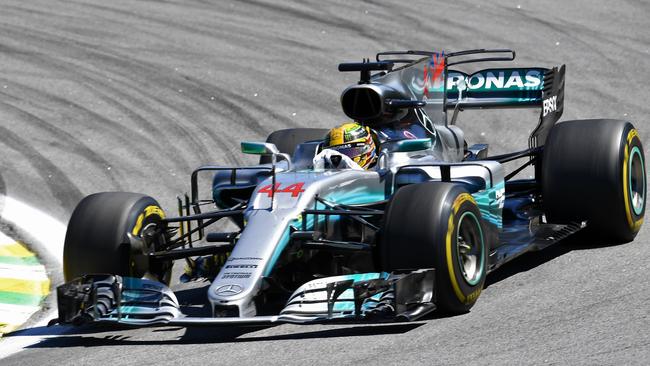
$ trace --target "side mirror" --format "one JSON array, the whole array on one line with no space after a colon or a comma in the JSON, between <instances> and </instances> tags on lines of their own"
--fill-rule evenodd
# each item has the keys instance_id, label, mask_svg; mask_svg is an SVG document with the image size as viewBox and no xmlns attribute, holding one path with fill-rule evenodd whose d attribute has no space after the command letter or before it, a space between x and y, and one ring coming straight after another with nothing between
<instances>
[{"instance_id":1,"label":"side mirror","mask_svg":"<svg viewBox=\"0 0 650 366\"><path fill-rule=\"evenodd\" d=\"M432 142L430 138L424 138L422 139L407 139L396 141L394 146L393 151L398 152L407 152L425 150L431 148Z\"/></svg>"},{"instance_id":2,"label":"side mirror","mask_svg":"<svg viewBox=\"0 0 650 366\"><path fill-rule=\"evenodd\" d=\"M282 158L287 161L288 166L288 170L292 170L292 163L291 158L288 154L280 152L276 145L272 143L262 142L241 142L241 148L242 152L246 154L263 155L271 155L272 159L272 165L275 166L278 156Z\"/></svg>"},{"instance_id":3,"label":"side mirror","mask_svg":"<svg viewBox=\"0 0 650 366\"><path fill-rule=\"evenodd\" d=\"M246 154L263 155L271 155L280 154L280 152L276 145L272 143L260 142L241 142L241 151Z\"/></svg>"}]
</instances>

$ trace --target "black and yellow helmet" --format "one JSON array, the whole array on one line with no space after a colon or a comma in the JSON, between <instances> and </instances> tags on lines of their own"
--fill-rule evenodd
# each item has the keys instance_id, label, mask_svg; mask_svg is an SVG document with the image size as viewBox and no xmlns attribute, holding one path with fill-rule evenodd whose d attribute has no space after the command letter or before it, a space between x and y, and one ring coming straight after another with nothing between
<instances>
[{"instance_id":1,"label":"black and yellow helmet","mask_svg":"<svg viewBox=\"0 0 650 366\"><path fill-rule=\"evenodd\" d=\"M377 159L376 146L369 128L354 122L348 122L334 128L329 131L325 138L324 144L324 148L334 150L349 157L360 166L365 169L369 168L374 164Z\"/></svg>"}]
</instances>

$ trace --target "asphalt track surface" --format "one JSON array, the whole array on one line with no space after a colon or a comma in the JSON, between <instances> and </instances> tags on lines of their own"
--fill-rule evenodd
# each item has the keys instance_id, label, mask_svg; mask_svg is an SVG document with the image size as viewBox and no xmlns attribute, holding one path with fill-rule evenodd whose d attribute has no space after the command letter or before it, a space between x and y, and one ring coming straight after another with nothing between
<instances>
[{"instance_id":1,"label":"asphalt track surface","mask_svg":"<svg viewBox=\"0 0 650 366\"><path fill-rule=\"evenodd\" d=\"M517 50L517 66L568 65L564 119L604 117L631 120L637 125L646 147L650 145L648 70L650 66L650 4L646 1L502 1L478 5L473 1L430 2L216 1L195 0L149 1L0 1L0 10L0 192L31 204L66 222L79 199L93 192L115 190L145 192L159 199L163 207L174 208L175 196L189 189L189 172L203 163L244 164L254 160L239 153L239 140L263 140L272 130L300 126L330 127L345 120L338 101L341 90L357 77L336 72L337 63L373 56L376 51L397 49L454 50L482 47L509 47ZM520 259L492 274L476 306L467 315L430 319L412 324L355 326L278 326L269 328L131 329L82 328L40 343L1 361L3 365L80 364L347 364L351 363L412 364L647 364L650 359L650 281L650 249L647 225L634 242L622 245L576 240ZM525 147L527 134L537 121L534 111L498 112L465 112L460 118L470 143L488 142L495 153Z\"/></svg>"}]
</instances>

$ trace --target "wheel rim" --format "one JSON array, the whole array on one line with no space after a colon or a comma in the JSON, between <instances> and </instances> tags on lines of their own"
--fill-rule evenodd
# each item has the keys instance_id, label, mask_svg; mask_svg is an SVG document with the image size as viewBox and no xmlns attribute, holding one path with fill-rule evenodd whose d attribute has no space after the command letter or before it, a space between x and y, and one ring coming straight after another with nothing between
<instances>
[{"instance_id":1,"label":"wheel rim","mask_svg":"<svg viewBox=\"0 0 650 366\"><path fill-rule=\"evenodd\" d=\"M163 245L161 241L163 239L158 231L159 224L156 221L148 224L140 231L140 237L143 242L143 248L140 254L145 254L148 252L153 252L163 250ZM150 279L167 283L169 280L168 276L171 275L163 262L153 261L154 262L149 262L144 271L144 277ZM150 275L156 276L152 278Z\"/></svg>"},{"instance_id":2,"label":"wheel rim","mask_svg":"<svg viewBox=\"0 0 650 366\"><path fill-rule=\"evenodd\" d=\"M464 279L469 285L473 286L480 282L482 278L485 252L484 246L483 235L479 220L473 212L465 212L460 217L457 230L457 248L459 267Z\"/></svg>"},{"instance_id":3,"label":"wheel rim","mask_svg":"<svg viewBox=\"0 0 650 366\"><path fill-rule=\"evenodd\" d=\"M631 202L634 213L638 216L642 213L645 200L646 182L642 156L639 148L636 145L631 151L628 168L630 173L629 176L629 187Z\"/></svg>"}]
</instances>

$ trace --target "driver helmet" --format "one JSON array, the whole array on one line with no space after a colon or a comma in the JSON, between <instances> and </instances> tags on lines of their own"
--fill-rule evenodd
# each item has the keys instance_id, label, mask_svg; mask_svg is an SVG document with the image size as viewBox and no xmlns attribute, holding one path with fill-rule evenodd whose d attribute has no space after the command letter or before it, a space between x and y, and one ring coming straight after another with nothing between
<instances>
[{"instance_id":1,"label":"driver helmet","mask_svg":"<svg viewBox=\"0 0 650 366\"><path fill-rule=\"evenodd\" d=\"M377 149L370 129L355 122L348 122L334 128L329 131L324 140L324 148L333 150L350 158L361 167L365 169L371 168L377 160Z\"/></svg>"}]
</instances>

